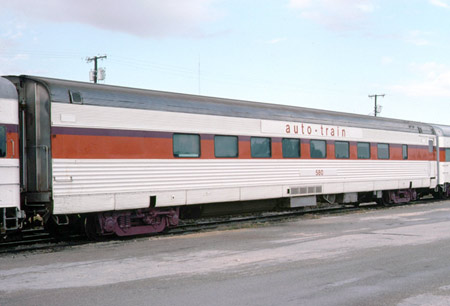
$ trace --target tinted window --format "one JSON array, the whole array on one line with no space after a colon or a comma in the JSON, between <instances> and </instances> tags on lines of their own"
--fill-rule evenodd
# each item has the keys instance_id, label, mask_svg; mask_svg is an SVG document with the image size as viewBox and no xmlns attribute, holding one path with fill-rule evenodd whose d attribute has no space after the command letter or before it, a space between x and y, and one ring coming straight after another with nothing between
<instances>
[{"instance_id":1,"label":"tinted window","mask_svg":"<svg viewBox=\"0 0 450 306\"><path fill-rule=\"evenodd\" d=\"M450 148L446 148L445 151L445 161L450 161Z\"/></svg>"},{"instance_id":2,"label":"tinted window","mask_svg":"<svg viewBox=\"0 0 450 306\"><path fill-rule=\"evenodd\" d=\"M218 157L237 157L238 155L238 137L236 136L215 136L214 138L214 142L215 156Z\"/></svg>"},{"instance_id":3,"label":"tinted window","mask_svg":"<svg viewBox=\"0 0 450 306\"><path fill-rule=\"evenodd\" d=\"M402 145L402 158L404 159L408 159L408 146L406 145Z\"/></svg>"},{"instance_id":4,"label":"tinted window","mask_svg":"<svg viewBox=\"0 0 450 306\"><path fill-rule=\"evenodd\" d=\"M335 144L335 157L338 158L349 158L349 144L348 142L336 141Z\"/></svg>"},{"instance_id":5,"label":"tinted window","mask_svg":"<svg viewBox=\"0 0 450 306\"><path fill-rule=\"evenodd\" d=\"M83 100L81 93L79 92L69 90L69 91L70 102L73 103L82 104Z\"/></svg>"},{"instance_id":6,"label":"tinted window","mask_svg":"<svg viewBox=\"0 0 450 306\"><path fill-rule=\"evenodd\" d=\"M292 139L284 138L286 139L282 139L282 147L283 157L286 158L299 158L300 156L300 140L298 139Z\"/></svg>"},{"instance_id":7,"label":"tinted window","mask_svg":"<svg viewBox=\"0 0 450 306\"><path fill-rule=\"evenodd\" d=\"M266 158L271 157L271 139L269 138L257 137L251 137L251 155L252 157L261 158Z\"/></svg>"},{"instance_id":8,"label":"tinted window","mask_svg":"<svg viewBox=\"0 0 450 306\"><path fill-rule=\"evenodd\" d=\"M200 136L193 134L173 134L173 153L175 157L200 157Z\"/></svg>"},{"instance_id":9,"label":"tinted window","mask_svg":"<svg viewBox=\"0 0 450 306\"><path fill-rule=\"evenodd\" d=\"M326 141L322 140L311 140L310 142L310 146L311 158L326 158Z\"/></svg>"},{"instance_id":10,"label":"tinted window","mask_svg":"<svg viewBox=\"0 0 450 306\"><path fill-rule=\"evenodd\" d=\"M357 158L360 159L369 159L370 157L370 143L357 143Z\"/></svg>"},{"instance_id":11,"label":"tinted window","mask_svg":"<svg viewBox=\"0 0 450 306\"><path fill-rule=\"evenodd\" d=\"M0 126L0 158L2 157L6 157L6 127L2 126Z\"/></svg>"},{"instance_id":12,"label":"tinted window","mask_svg":"<svg viewBox=\"0 0 450 306\"><path fill-rule=\"evenodd\" d=\"M387 144L378 144L378 159L389 159L389 145Z\"/></svg>"}]
</instances>

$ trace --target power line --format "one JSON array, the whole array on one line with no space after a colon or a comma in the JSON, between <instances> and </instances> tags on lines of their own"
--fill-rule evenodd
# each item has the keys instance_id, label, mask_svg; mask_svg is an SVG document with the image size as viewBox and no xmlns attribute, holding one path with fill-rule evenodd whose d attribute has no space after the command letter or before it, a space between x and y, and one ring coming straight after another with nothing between
<instances>
[{"instance_id":1,"label":"power line","mask_svg":"<svg viewBox=\"0 0 450 306\"><path fill-rule=\"evenodd\" d=\"M306 94L312 94L319 91L323 94L332 95L332 93L352 94L355 95L354 89L343 87L327 85L310 84L304 80L297 80L283 79L268 77L263 77L264 74L250 73L247 70L245 74L236 75L235 71L231 72L225 72L227 70L209 69L202 63L199 55L196 66L182 66L157 62L137 57L128 57L112 55L107 57L111 64L116 64L137 70L151 71L158 74L164 73L196 81L196 92L200 93L206 89L206 84L213 82L217 84L244 87L268 88L268 85ZM21 49L19 54L32 57L36 56L40 59L63 60L66 62L81 57L88 62L93 62L95 67L95 58L100 59L105 59L106 55L86 58L79 53L71 50L52 51ZM12 52L0 46L0 57L12 58L18 55ZM99 81L102 74L100 69L94 67L91 73L92 81Z\"/></svg>"}]
</instances>

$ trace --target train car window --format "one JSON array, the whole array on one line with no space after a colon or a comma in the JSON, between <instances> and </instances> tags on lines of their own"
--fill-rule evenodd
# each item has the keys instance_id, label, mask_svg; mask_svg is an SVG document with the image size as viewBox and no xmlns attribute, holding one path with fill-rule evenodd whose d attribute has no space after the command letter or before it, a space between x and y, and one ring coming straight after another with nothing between
<instances>
[{"instance_id":1,"label":"train car window","mask_svg":"<svg viewBox=\"0 0 450 306\"><path fill-rule=\"evenodd\" d=\"M0 158L5 157L6 157L6 127L2 126L0 126Z\"/></svg>"},{"instance_id":2,"label":"train car window","mask_svg":"<svg viewBox=\"0 0 450 306\"><path fill-rule=\"evenodd\" d=\"M370 143L362 142L358 142L357 145L357 158L360 159L370 159Z\"/></svg>"},{"instance_id":3,"label":"train car window","mask_svg":"<svg viewBox=\"0 0 450 306\"><path fill-rule=\"evenodd\" d=\"M349 153L349 142L339 141L335 141L335 157L338 158L344 159L348 159L350 154Z\"/></svg>"},{"instance_id":4,"label":"train car window","mask_svg":"<svg viewBox=\"0 0 450 306\"><path fill-rule=\"evenodd\" d=\"M378 159L389 159L389 144L379 144L377 145Z\"/></svg>"},{"instance_id":5,"label":"train car window","mask_svg":"<svg viewBox=\"0 0 450 306\"><path fill-rule=\"evenodd\" d=\"M450 161L450 148L446 148L445 151L445 161Z\"/></svg>"},{"instance_id":6,"label":"train car window","mask_svg":"<svg viewBox=\"0 0 450 306\"><path fill-rule=\"evenodd\" d=\"M300 139L285 138L283 139L282 140L282 153L284 158L299 158L300 156Z\"/></svg>"},{"instance_id":7,"label":"train car window","mask_svg":"<svg viewBox=\"0 0 450 306\"><path fill-rule=\"evenodd\" d=\"M195 134L173 134L173 153L175 157L200 157L200 136Z\"/></svg>"},{"instance_id":8,"label":"train car window","mask_svg":"<svg viewBox=\"0 0 450 306\"><path fill-rule=\"evenodd\" d=\"M408 159L408 146L406 145L402 145L402 157L404 160Z\"/></svg>"},{"instance_id":9,"label":"train car window","mask_svg":"<svg viewBox=\"0 0 450 306\"><path fill-rule=\"evenodd\" d=\"M310 154L311 158L326 158L326 141L324 140L311 140L310 143Z\"/></svg>"},{"instance_id":10,"label":"train car window","mask_svg":"<svg viewBox=\"0 0 450 306\"><path fill-rule=\"evenodd\" d=\"M262 137L251 137L251 155L252 157L261 158L267 158L271 157L271 140L270 138Z\"/></svg>"},{"instance_id":11,"label":"train car window","mask_svg":"<svg viewBox=\"0 0 450 306\"><path fill-rule=\"evenodd\" d=\"M69 93L70 103L75 104L83 104L83 98L80 92L69 90Z\"/></svg>"},{"instance_id":12,"label":"train car window","mask_svg":"<svg viewBox=\"0 0 450 306\"><path fill-rule=\"evenodd\" d=\"M428 139L428 149L430 153L433 153L433 149L435 148L433 148L434 144L434 142L431 138L429 141Z\"/></svg>"},{"instance_id":13,"label":"train car window","mask_svg":"<svg viewBox=\"0 0 450 306\"><path fill-rule=\"evenodd\" d=\"M228 157L230 158L234 157L238 157L238 137L236 136L215 136L214 139L214 143L215 157Z\"/></svg>"}]
</instances>

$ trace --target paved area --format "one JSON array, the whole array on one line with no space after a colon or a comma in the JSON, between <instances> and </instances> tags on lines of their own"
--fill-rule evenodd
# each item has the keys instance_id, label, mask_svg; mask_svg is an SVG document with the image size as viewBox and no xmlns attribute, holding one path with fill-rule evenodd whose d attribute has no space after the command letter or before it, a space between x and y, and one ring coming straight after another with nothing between
<instances>
[{"instance_id":1,"label":"paved area","mask_svg":"<svg viewBox=\"0 0 450 306\"><path fill-rule=\"evenodd\" d=\"M98 243L68 248L55 252L33 252L0 257L0 305L257 305L450 305L450 201L315 218L303 218L281 223L172 237L141 238L128 241Z\"/></svg>"}]
</instances>

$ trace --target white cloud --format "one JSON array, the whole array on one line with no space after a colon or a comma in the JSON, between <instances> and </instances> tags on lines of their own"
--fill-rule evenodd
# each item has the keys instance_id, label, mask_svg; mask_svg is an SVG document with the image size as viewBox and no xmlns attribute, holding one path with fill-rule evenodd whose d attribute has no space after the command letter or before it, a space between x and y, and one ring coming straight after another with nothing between
<instances>
[{"instance_id":1,"label":"white cloud","mask_svg":"<svg viewBox=\"0 0 450 306\"><path fill-rule=\"evenodd\" d=\"M359 27L366 21L367 15L375 11L375 5L373 4L373 0L317 0L313 1L309 0L289 0L289 7L300 11L300 16L304 18L312 20L334 30L351 30Z\"/></svg>"},{"instance_id":2,"label":"white cloud","mask_svg":"<svg viewBox=\"0 0 450 306\"><path fill-rule=\"evenodd\" d=\"M21 63L24 61L29 59L29 55L25 54L17 53L19 54L13 54L7 53L7 55L5 56L0 56L0 75L11 74L17 74L21 72L19 71L23 71L20 67ZM0 45L3 45L3 42L0 38Z\"/></svg>"},{"instance_id":3,"label":"white cloud","mask_svg":"<svg viewBox=\"0 0 450 306\"><path fill-rule=\"evenodd\" d=\"M29 17L59 23L77 23L90 25L101 29L122 32L143 37L162 37L170 35L183 35L194 36L203 35L201 27L205 23L211 21L219 15L212 7L212 3L216 0L191 0L187 1L169 0L132 0L128 1L116 0L76 0L68 1L52 0L40 1L30 0L12 1L0 0L2 9L12 9Z\"/></svg>"},{"instance_id":4,"label":"white cloud","mask_svg":"<svg viewBox=\"0 0 450 306\"><path fill-rule=\"evenodd\" d=\"M445 8L450 9L450 1L448 0L429 0L430 3L436 6L442 7Z\"/></svg>"},{"instance_id":5,"label":"white cloud","mask_svg":"<svg viewBox=\"0 0 450 306\"><path fill-rule=\"evenodd\" d=\"M289 5L290 7L295 8L301 8L299 9L307 8L313 5L313 2L310 0L290 0Z\"/></svg>"},{"instance_id":6,"label":"white cloud","mask_svg":"<svg viewBox=\"0 0 450 306\"><path fill-rule=\"evenodd\" d=\"M389 56L383 56L381 59L382 66L383 65L389 65L394 62L394 58L393 58Z\"/></svg>"},{"instance_id":7,"label":"white cloud","mask_svg":"<svg viewBox=\"0 0 450 306\"><path fill-rule=\"evenodd\" d=\"M432 35L432 33L428 32L420 31L416 30L414 31L410 31L405 38L406 42L411 43L418 46L423 46L431 44L429 39Z\"/></svg>"},{"instance_id":8,"label":"white cloud","mask_svg":"<svg viewBox=\"0 0 450 306\"><path fill-rule=\"evenodd\" d=\"M5 37L0 36L0 51L3 53L12 49L16 44L15 40Z\"/></svg>"},{"instance_id":9,"label":"white cloud","mask_svg":"<svg viewBox=\"0 0 450 306\"><path fill-rule=\"evenodd\" d=\"M269 44L277 44L287 40L287 38L283 37L279 37L281 38L275 38L264 42L264 43Z\"/></svg>"},{"instance_id":10,"label":"white cloud","mask_svg":"<svg viewBox=\"0 0 450 306\"><path fill-rule=\"evenodd\" d=\"M450 68L444 65L441 65L433 62L422 64L412 64L411 69L413 72L422 77L422 79L408 84L391 86L393 90L404 94L408 96L421 97L441 97L450 98Z\"/></svg>"},{"instance_id":11,"label":"white cloud","mask_svg":"<svg viewBox=\"0 0 450 306\"><path fill-rule=\"evenodd\" d=\"M366 1L361 1L363 2L355 6L363 12L367 13L371 13L375 11L375 6L371 3L369 2L365 3Z\"/></svg>"}]
</instances>

